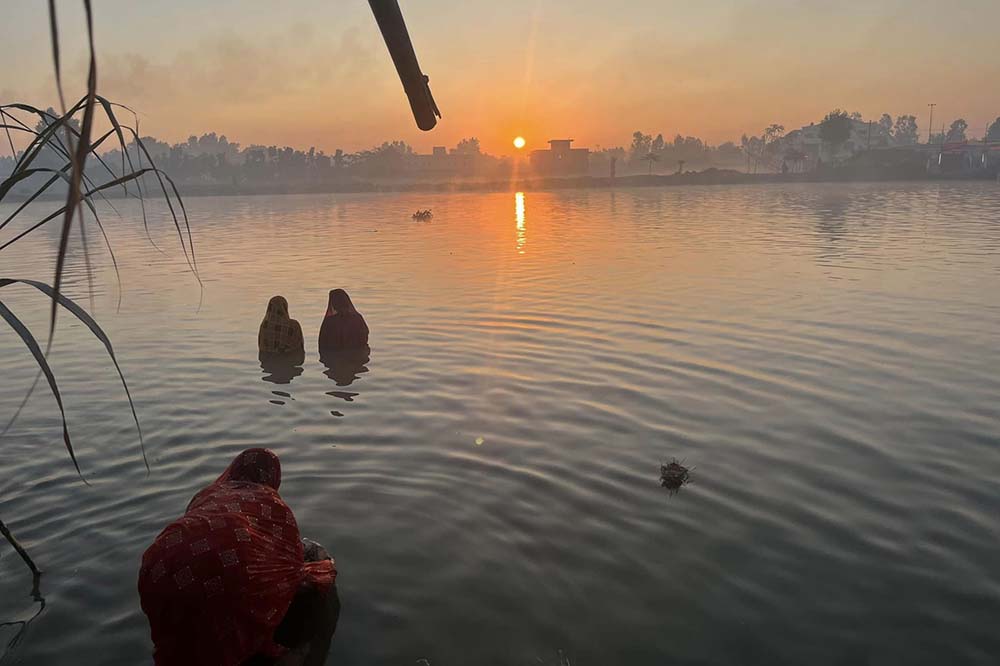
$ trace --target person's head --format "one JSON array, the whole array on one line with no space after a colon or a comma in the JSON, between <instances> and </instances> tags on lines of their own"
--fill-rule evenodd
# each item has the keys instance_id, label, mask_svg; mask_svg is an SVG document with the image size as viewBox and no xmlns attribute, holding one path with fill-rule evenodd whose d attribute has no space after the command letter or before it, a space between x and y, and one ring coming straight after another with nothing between
<instances>
[{"instance_id":1,"label":"person's head","mask_svg":"<svg viewBox=\"0 0 1000 666\"><path fill-rule=\"evenodd\" d=\"M281 469L280 462L276 454L266 448L252 448L244 451L238 455L220 477L219 481L255 483L267 486L277 490L281 481Z\"/></svg>"},{"instance_id":2,"label":"person's head","mask_svg":"<svg viewBox=\"0 0 1000 666\"><path fill-rule=\"evenodd\" d=\"M329 291L328 313L332 314L356 311L354 306L349 296L345 290L339 288Z\"/></svg>"},{"instance_id":3,"label":"person's head","mask_svg":"<svg viewBox=\"0 0 1000 666\"><path fill-rule=\"evenodd\" d=\"M289 308L287 300L282 296L278 295L271 298L268 304L266 314L266 318L287 318L289 315Z\"/></svg>"}]
</instances>

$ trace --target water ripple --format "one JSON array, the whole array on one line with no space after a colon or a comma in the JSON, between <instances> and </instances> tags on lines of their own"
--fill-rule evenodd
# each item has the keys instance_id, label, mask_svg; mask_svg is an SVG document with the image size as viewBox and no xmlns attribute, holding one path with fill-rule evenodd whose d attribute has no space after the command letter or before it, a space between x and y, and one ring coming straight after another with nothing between
<instances>
[{"instance_id":1,"label":"water ripple","mask_svg":"<svg viewBox=\"0 0 1000 666\"><path fill-rule=\"evenodd\" d=\"M179 250L170 247L168 214L154 205L149 219L166 256L151 249L126 202L109 228L123 272L123 309L103 250L93 247L95 313L112 337L140 412L151 469L147 477L122 390L95 340L64 316L52 356L88 487L65 456L50 397L40 389L0 448L0 512L45 568L46 609L6 659L24 664L129 664L149 662L148 632L134 586L139 556L150 540L240 449L266 444L282 455L284 494L306 534L330 546L338 560L344 611L330 663L557 663L560 651L574 663L683 664L993 663L1000 650L1000 569L996 562L1000 413L1000 190L989 184L805 185L524 193L522 219L513 194L333 195L197 199L189 202L205 287L203 306ZM315 337L329 287L347 287L372 327L372 355L362 366L330 370L315 354ZM267 299L283 293L308 334L306 359L294 372L276 373L258 363L254 335ZM37 608L17 557L0 548L0 621L29 618ZM5 375L0 402L13 410L35 375L32 364L11 336L2 336ZM57 238L36 236L3 272L45 279ZM659 465L674 456L693 466L693 482L672 497L658 484ZM45 331L46 305L26 291L11 291L10 303L36 331ZM67 267L67 291L84 304L90 297L85 262L73 247ZM412 209L433 207L433 223L412 224Z\"/></svg>"}]
</instances>

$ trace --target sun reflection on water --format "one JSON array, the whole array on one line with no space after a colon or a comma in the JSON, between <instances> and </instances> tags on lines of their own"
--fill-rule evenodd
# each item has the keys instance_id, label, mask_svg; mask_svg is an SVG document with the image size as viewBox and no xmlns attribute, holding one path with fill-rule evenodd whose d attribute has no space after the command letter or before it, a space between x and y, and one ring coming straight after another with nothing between
<instances>
[{"instance_id":1,"label":"sun reflection on water","mask_svg":"<svg viewBox=\"0 0 1000 666\"><path fill-rule=\"evenodd\" d=\"M516 246L519 254L524 254L524 248L526 244L525 215L525 196L523 192L516 192L515 197L516 239Z\"/></svg>"}]
</instances>

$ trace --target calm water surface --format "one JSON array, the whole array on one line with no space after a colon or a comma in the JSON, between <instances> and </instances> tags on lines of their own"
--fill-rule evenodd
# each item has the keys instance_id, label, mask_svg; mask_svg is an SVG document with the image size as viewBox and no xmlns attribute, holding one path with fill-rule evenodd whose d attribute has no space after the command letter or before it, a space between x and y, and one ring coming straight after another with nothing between
<instances>
[{"instance_id":1,"label":"calm water surface","mask_svg":"<svg viewBox=\"0 0 1000 666\"><path fill-rule=\"evenodd\" d=\"M98 342L64 316L52 356L88 486L80 482L64 452L52 397L40 388L0 447L0 512L44 567L45 609L2 659L4 664L144 664L152 648L134 587L140 554L157 532L242 448L263 445L276 449L284 465L283 495L296 511L303 533L328 545L337 558L343 610L330 664L396 664L602 664L996 664L1000 649L1000 187L986 183L776 186L498 194L205 198L188 200L204 291L189 274L161 207L155 206L151 230L161 254L143 236L134 204L115 202L124 219L106 216L125 286L121 310L108 255L91 235L95 311L116 345L139 410L152 472L146 476L123 392ZM346 286L373 330L368 363L325 367L314 350L328 288ZM285 294L308 336L302 369L260 368L255 334L269 296ZM0 622L28 619L38 610L19 559L0 543ZM10 331L1 337L0 414L12 414L35 374L29 358ZM54 229L3 253L2 275L50 278ZM25 288L7 288L3 299L42 334L47 304ZM672 497L659 484L659 465L675 457L695 466L694 482ZM72 295L89 306L85 262L77 248L67 274ZM412 222L412 210L433 208L430 223ZM0 627L0 648L16 635L17 626Z\"/></svg>"}]
</instances>

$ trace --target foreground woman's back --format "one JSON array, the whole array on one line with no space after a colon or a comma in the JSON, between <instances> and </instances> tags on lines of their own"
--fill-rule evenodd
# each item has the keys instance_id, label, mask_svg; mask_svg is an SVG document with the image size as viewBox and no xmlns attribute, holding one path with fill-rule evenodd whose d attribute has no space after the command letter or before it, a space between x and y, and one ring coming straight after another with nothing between
<instances>
[{"instance_id":1,"label":"foreground woman's back","mask_svg":"<svg viewBox=\"0 0 1000 666\"><path fill-rule=\"evenodd\" d=\"M239 455L215 482L198 493L191 501L184 515L167 526L143 555L138 584L142 608L149 620L156 666L237 666L255 654L276 656L285 649L274 641L274 634L302 585L324 592L330 589L336 574L331 561L307 562L294 515L277 492L280 482L280 465L275 455L264 449L250 449Z\"/></svg>"}]
</instances>

